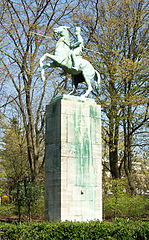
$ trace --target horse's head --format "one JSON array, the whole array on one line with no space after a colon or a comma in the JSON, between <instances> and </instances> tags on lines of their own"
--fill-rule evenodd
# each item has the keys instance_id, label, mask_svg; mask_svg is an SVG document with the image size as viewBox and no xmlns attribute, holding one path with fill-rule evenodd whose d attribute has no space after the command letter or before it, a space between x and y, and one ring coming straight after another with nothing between
<instances>
[{"instance_id":1,"label":"horse's head","mask_svg":"<svg viewBox=\"0 0 149 240\"><path fill-rule=\"evenodd\" d=\"M54 28L53 32L54 32L56 39L58 40L59 37L64 39L66 41L63 41L69 45L70 43L70 41L68 29L70 27L65 26L61 26L57 28Z\"/></svg>"},{"instance_id":2,"label":"horse's head","mask_svg":"<svg viewBox=\"0 0 149 240\"><path fill-rule=\"evenodd\" d=\"M66 30L70 27L65 26L61 26L57 28L54 28L53 33L54 31L54 34L62 36L64 36L68 35L68 30Z\"/></svg>"}]
</instances>

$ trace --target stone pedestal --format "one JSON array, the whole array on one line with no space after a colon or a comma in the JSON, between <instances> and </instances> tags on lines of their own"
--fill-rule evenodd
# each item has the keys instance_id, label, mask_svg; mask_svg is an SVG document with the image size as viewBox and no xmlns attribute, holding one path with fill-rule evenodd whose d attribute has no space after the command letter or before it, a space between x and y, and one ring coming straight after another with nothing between
<instances>
[{"instance_id":1,"label":"stone pedestal","mask_svg":"<svg viewBox=\"0 0 149 240\"><path fill-rule=\"evenodd\" d=\"M97 105L93 99L83 99L73 96L63 96L54 100L51 104L47 106L46 119L46 172L45 180L46 178L45 189L45 216L48 221L63 221L67 220L74 221L84 221L97 219L102 220L102 177L101 154L101 114L100 105Z\"/></svg>"}]
</instances>

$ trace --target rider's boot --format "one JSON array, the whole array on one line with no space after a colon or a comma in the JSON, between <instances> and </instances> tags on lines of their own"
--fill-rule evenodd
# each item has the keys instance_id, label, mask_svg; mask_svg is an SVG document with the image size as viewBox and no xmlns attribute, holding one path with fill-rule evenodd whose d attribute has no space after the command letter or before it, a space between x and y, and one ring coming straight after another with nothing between
<instances>
[{"instance_id":1,"label":"rider's boot","mask_svg":"<svg viewBox=\"0 0 149 240\"><path fill-rule=\"evenodd\" d=\"M73 68L72 66L72 69L78 71L78 67L74 66Z\"/></svg>"}]
</instances>

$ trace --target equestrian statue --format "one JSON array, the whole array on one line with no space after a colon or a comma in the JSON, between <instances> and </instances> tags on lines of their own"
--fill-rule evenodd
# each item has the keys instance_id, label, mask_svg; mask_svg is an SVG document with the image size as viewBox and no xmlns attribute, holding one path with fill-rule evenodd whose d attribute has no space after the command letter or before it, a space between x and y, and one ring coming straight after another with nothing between
<instances>
[{"instance_id":1,"label":"equestrian statue","mask_svg":"<svg viewBox=\"0 0 149 240\"><path fill-rule=\"evenodd\" d=\"M45 80L45 73L44 69L54 67L59 67L63 69L65 73L70 73L72 77L72 89L69 95L76 93L77 89L79 83L85 82L87 86L87 91L81 96L83 97L87 97L92 90L91 81L93 78L95 81L95 87L98 92L99 92L100 82L100 75L93 67L90 62L82 58L82 53L84 46L82 37L80 33L81 31L80 27L76 27L75 30L76 37L74 43L70 45L70 41L68 27L64 26L61 26L57 28L54 28L54 34L59 38L56 44L55 52L54 55L47 53L42 56L40 60L40 67L42 68L41 72L41 76L43 81ZM44 64L45 59L46 60L48 59L53 60L49 62Z\"/></svg>"}]
</instances>

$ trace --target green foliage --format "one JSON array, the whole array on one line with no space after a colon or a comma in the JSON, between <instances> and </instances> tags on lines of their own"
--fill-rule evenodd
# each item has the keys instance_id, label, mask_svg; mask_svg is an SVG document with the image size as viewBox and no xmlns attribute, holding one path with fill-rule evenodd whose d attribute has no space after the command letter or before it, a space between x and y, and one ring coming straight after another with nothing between
<instances>
[{"instance_id":1,"label":"green foliage","mask_svg":"<svg viewBox=\"0 0 149 240\"><path fill-rule=\"evenodd\" d=\"M105 218L125 217L132 218L137 218L142 219L140 218L145 218L149 219L149 198L146 196L142 196L136 195L138 196L132 196L125 194L122 195L120 195L117 199L117 204L115 204L115 196L113 195L106 196L104 205L105 213Z\"/></svg>"},{"instance_id":2,"label":"green foliage","mask_svg":"<svg viewBox=\"0 0 149 240\"><path fill-rule=\"evenodd\" d=\"M74 240L97 240L95 239L102 240L132 240L136 239L141 240L147 240L149 237L149 222L144 222L138 221L134 222L129 220L123 220L119 219L112 223L95 221L87 222L68 222L68 221L60 223L60 222L54 223L50 223L42 222L44 223L17 224L19 225L13 224L1 224L0 227L1 240L30 240L34 239L47 240L63 240L61 239L69 240L73 239Z\"/></svg>"},{"instance_id":3,"label":"green foliage","mask_svg":"<svg viewBox=\"0 0 149 240\"><path fill-rule=\"evenodd\" d=\"M33 209L35 208L37 203L38 203L38 199L40 198L41 194L41 189L36 182L31 181L31 180L26 178L24 181L17 183L16 187L15 187L11 193L11 196L12 194L14 204L17 206L18 210L19 219L20 221L21 213L21 207L25 207L27 209L29 221L31 217L32 208Z\"/></svg>"},{"instance_id":4,"label":"green foliage","mask_svg":"<svg viewBox=\"0 0 149 240\"><path fill-rule=\"evenodd\" d=\"M31 208L31 214L33 219L38 219L39 221L39 219L43 220L44 218L45 211L44 200L44 193L41 192L41 194L40 199L39 197L34 206L34 207Z\"/></svg>"},{"instance_id":5,"label":"green foliage","mask_svg":"<svg viewBox=\"0 0 149 240\"><path fill-rule=\"evenodd\" d=\"M14 206L11 204L7 205L0 205L0 214L1 218L3 218L10 217L14 215L13 208Z\"/></svg>"},{"instance_id":6,"label":"green foliage","mask_svg":"<svg viewBox=\"0 0 149 240\"><path fill-rule=\"evenodd\" d=\"M103 179L103 211L104 219L116 218L117 217L121 218L121 217L142 219L149 219L149 199L147 195L141 195L135 194L137 195L131 195L127 185L126 179L113 180L109 178L105 178L107 179Z\"/></svg>"},{"instance_id":7,"label":"green foliage","mask_svg":"<svg viewBox=\"0 0 149 240\"><path fill-rule=\"evenodd\" d=\"M19 201L20 206L22 206L24 202L25 198L25 193L23 187L23 182L19 182L21 183L17 183L17 184L13 190L11 191L11 195L13 199L13 203L16 204L18 204Z\"/></svg>"},{"instance_id":8,"label":"green foliage","mask_svg":"<svg viewBox=\"0 0 149 240\"><path fill-rule=\"evenodd\" d=\"M112 180L112 185L113 201L113 205L114 217L116 217L118 213L119 205L120 200L123 195L123 193L124 189L122 185L121 180L114 180L116 179Z\"/></svg>"},{"instance_id":9,"label":"green foliage","mask_svg":"<svg viewBox=\"0 0 149 240\"><path fill-rule=\"evenodd\" d=\"M6 178L7 182L8 188L13 188L13 187L17 182L21 181L24 177L29 171L29 165L27 160L26 141L24 135L22 130L21 132L19 125L15 119L13 119L13 122L8 125L6 131L4 132L4 136L2 139L3 144L1 145L0 154L1 161L0 164L2 168L5 175L3 176Z\"/></svg>"}]
</instances>

